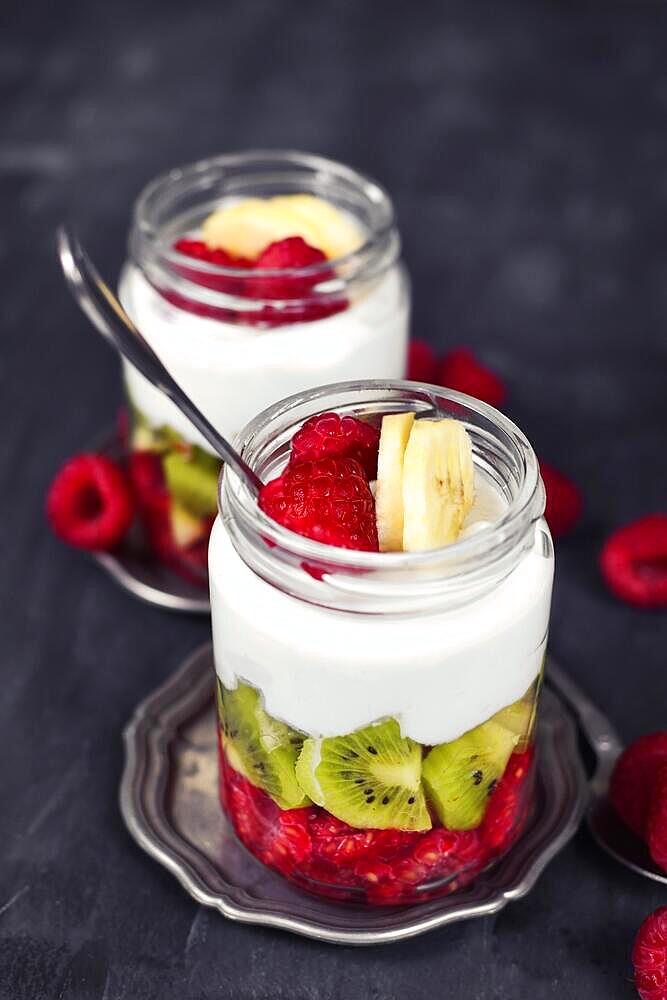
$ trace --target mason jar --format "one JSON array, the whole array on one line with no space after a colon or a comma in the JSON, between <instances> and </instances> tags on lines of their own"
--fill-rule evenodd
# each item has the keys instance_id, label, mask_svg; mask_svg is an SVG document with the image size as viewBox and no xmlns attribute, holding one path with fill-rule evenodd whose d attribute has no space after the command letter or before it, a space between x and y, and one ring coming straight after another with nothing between
<instances>
[{"instance_id":1,"label":"mason jar","mask_svg":"<svg viewBox=\"0 0 667 1000\"><path fill-rule=\"evenodd\" d=\"M434 386L391 380L344 382L295 395L266 409L242 430L236 444L263 481L271 480L285 466L293 433L313 414L335 411L379 425L383 414L413 411L420 417L453 417L464 423L472 441L477 501L458 541L442 549L420 552L363 552L329 546L291 532L265 515L250 492L228 468L221 479L219 512L211 536L209 566L220 741L221 802L242 843L260 860L306 890L339 899L383 904L408 903L459 890L506 853L524 828L534 804L535 724L548 629L554 560L551 537L543 517L545 496L534 451L520 430L503 414L470 397Z\"/></svg>"},{"instance_id":2,"label":"mason jar","mask_svg":"<svg viewBox=\"0 0 667 1000\"><path fill-rule=\"evenodd\" d=\"M343 164L303 153L251 151L219 156L167 172L148 185L136 203L129 241L129 257L121 274L119 294L125 309L178 382L221 433L231 438L261 409L287 395L319 384L352 378L404 376L410 305L409 281L400 258L400 242L390 198L379 184ZM148 539L156 554L205 585L208 536L215 516L219 462L207 443L179 410L128 363L123 363L130 418L128 441L132 456L130 467ZM360 246L351 254L306 267L272 270L222 265L190 256L176 248L179 241L200 236L203 222L218 208L244 199L309 193L331 204L360 232Z\"/></svg>"}]
</instances>

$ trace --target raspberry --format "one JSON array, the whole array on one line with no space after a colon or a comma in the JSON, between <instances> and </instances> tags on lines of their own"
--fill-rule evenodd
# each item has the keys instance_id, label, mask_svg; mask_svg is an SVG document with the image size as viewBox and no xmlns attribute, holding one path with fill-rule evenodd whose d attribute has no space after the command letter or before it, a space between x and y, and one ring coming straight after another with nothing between
<instances>
[{"instance_id":1,"label":"raspberry","mask_svg":"<svg viewBox=\"0 0 667 1000\"><path fill-rule=\"evenodd\" d=\"M272 826L267 838L267 844L260 855L261 860L287 875L291 874L309 860L312 850L312 844L308 829L308 808L282 811Z\"/></svg>"},{"instance_id":2,"label":"raspberry","mask_svg":"<svg viewBox=\"0 0 667 1000\"><path fill-rule=\"evenodd\" d=\"M512 841L516 835L528 805L524 790L524 786L529 775L534 750L530 748L522 753L516 753L511 756L504 774L488 803L480 831L482 842L494 854L502 852Z\"/></svg>"},{"instance_id":3,"label":"raspberry","mask_svg":"<svg viewBox=\"0 0 667 1000\"><path fill-rule=\"evenodd\" d=\"M660 767L667 763L667 731L660 731L640 738L624 751L617 762L610 782L610 798L614 807L628 827L636 833L640 838L645 839L649 811Z\"/></svg>"},{"instance_id":4,"label":"raspberry","mask_svg":"<svg viewBox=\"0 0 667 1000\"><path fill-rule=\"evenodd\" d=\"M552 466L540 460L540 470L546 493L546 500L545 517L554 538L559 537L569 532L575 526L581 515L583 507L583 500L580 492L575 484Z\"/></svg>"},{"instance_id":5,"label":"raspberry","mask_svg":"<svg viewBox=\"0 0 667 1000\"><path fill-rule=\"evenodd\" d=\"M460 348L447 353L438 365L436 377L438 384L467 394L483 401L494 407L501 406L506 396L505 386L495 373L479 361L472 351L465 348Z\"/></svg>"},{"instance_id":6,"label":"raspberry","mask_svg":"<svg viewBox=\"0 0 667 1000\"><path fill-rule=\"evenodd\" d=\"M667 873L667 760L659 766L653 788L652 797L647 820L647 837L648 845L651 856L657 865Z\"/></svg>"},{"instance_id":7,"label":"raspberry","mask_svg":"<svg viewBox=\"0 0 667 1000\"><path fill-rule=\"evenodd\" d=\"M326 457L347 457L355 459L362 465L369 479L374 479L377 473L377 461L380 433L374 426L348 415L341 417L338 413L331 412L313 416L307 420L293 437L291 445L293 460L300 461L304 460L311 461Z\"/></svg>"},{"instance_id":8,"label":"raspberry","mask_svg":"<svg viewBox=\"0 0 667 1000\"><path fill-rule=\"evenodd\" d=\"M133 515L133 500L131 491L121 469L107 457L93 454L80 454L68 460L55 477L48 491L46 508L48 517L54 532L64 541L74 546L91 550L102 550L111 549L119 543L129 528Z\"/></svg>"},{"instance_id":9,"label":"raspberry","mask_svg":"<svg viewBox=\"0 0 667 1000\"><path fill-rule=\"evenodd\" d=\"M222 249L210 249L204 241L185 238L181 238L174 243L172 248L185 256L221 267L245 270L252 268L253 262L241 257L234 257ZM179 274L196 284L221 292L232 295L240 295L247 294L244 287L249 283L244 276L234 276L215 274L208 274L201 270L177 264L175 268ZM217 308L202 305L202 309L213 309ZM182 302L190 302L184 298ZM198 303L190 303L195 307ZM192 311L198 311L193 307Z\"/></svg>"},{"instance_id":10,"label":"raspberry","mask_svg":"<svg viewBox=\"0 0 667 1000\"><path fill-rule=\"evenodd\" d=\"M648 916L641 926L635 940L632 956L635 973L635 985L642 1000L667 1000L667 906L662 906Z\"/></svg>"},{"instance_id":11,"label":"raspberry","mask_svg":"<svg viewBox=\"0 0 667 1000\"><path fill-rule=\"evenodd\" d=\"M617 530L606 541L600 555L600 565L603 576L610 590L619 598L638 607L649 608L667 607L667 514L655 514L646 516Z\"/></svg>"},{"instance_id":12,"label":"raspberry","mask_svg":"<svg viewBox=\"0 0 667 1000\"><path fill-rule=\"evenodd\" d=\"M435 383L437 376L437 360L433 348L425 340L415 339L409 342L407 360L407 378L413 381Z\"/></svg>"},{"instance_id":13,"label":"raspberry","mask_svg":"<svg viewBox=\"0 0 667 1000\"><path fill-rule=\"evenodd\" d=\"M260 255L255 262L255 269L277 271L305 268L324 263L327 259L323 252L309 245L300 237L291 237L270 244ZM312 274L306 275L297 275L289 274L253 278L250 294L254 297L265 299L285 300L306 298L313 287L320 282L331 278L331 272L319 270Z\"/></svg>"},{"instance_id":14,"label":"raspberry","mask_svg":"<svg viewBox=\"0 0 667 1000\"><path fill-rule=\"evenodd\" d=\"M349 458L325 458L310 462L291 462L282 475L263 486L259 496L259 507L274 520L297 533L323 543L339 547L377 552L378 545L373 496L363 469L356 460Z\"/></svg>"}]
</instances>

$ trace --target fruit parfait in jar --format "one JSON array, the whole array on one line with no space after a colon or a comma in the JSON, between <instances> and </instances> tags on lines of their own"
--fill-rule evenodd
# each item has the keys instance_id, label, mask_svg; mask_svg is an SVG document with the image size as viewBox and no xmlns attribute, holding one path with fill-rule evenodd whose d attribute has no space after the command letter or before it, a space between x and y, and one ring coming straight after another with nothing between
<instances>
[{"instance_id":1,"label":"fruit parfait in jar","mask_svg":"<svg viewBox=\"0 0 667 1000\"><path fill-rule=\"evenodd\" d=\"M227 469L221 483L220 512L212 531L209 565L219 721L221 801L240 839L257 858L306 890L338 899L384 904L410 903L459 890L503 855L521 833L533 808L536 714L548 627L553 571L553 546L543 515L545 498L535 454L520 430L498 411L465 395L415 383L376 380L337 384L294 396L262 412L239 436L244 456L265 484L257 498Z\"/></svg>"},{"instance_id":2,"label":"fruit parfait in jar","mask_svg":"<svg viewBox=\"0 0 667 1000\"><path fill-rule=\"evenodd\" d=\"M220 432L230 439L260 410L288 394L344 378L402 377L405 370L410 288L400 258L400 244L390 199L379 185L344 165L310 155L287 152L248 152L214 158L163 175L145 189L135 207L129 258L121 277L119 294L125 309L178 382ZM148 540L156 554L190 577L205 584L208 535L216 513L219 462L204 439L177 408L128 363L123 364L131 419L129 428L130 468Z\"/></svg>"}]
</instances>

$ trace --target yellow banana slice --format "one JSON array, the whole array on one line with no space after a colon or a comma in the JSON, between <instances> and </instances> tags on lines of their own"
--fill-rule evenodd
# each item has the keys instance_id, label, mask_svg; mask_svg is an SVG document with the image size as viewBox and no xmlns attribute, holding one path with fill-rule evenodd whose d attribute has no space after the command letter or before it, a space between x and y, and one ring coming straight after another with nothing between
<instances>
[{"instance_id":1,"label":"yellow banana slice","mask_svg":"<svg viewBox=\"0 0 667 1000\"><path fill-rule=\"evenodd\" d=\"M474 471L471 440L464 426L454 419L422 420L414 422L405 451L403 470L403 550L408 551L421 551L439 548L456 540L474 499Z\"/></svg>"},{"instance_id":2,"label":"yellow banana slice","mask_svg":"<svg viewBox=\"0 0 667 1000\"><path fill-rule=\"evenodd\" d=\"M332 204L310 195L288 195L269 198L249 198L220 208L206 219L202 228L203 238L210 249L222 249L232 255L256 259L269 244L293 236L300 236L310 245L319 249L330 259L342 256L358 248L362 241L361 231Z\"/></svg>"},{"instance_id":3,"label":"yellow banana slice","mask_svg":"<svg viewBox=\"0 0 667 1000\"><path fill-rule=\"evenodd\" d=\"M376 490L376 518L380 551L401 551L403 547L403 478L404 454L413 425L415 416L413 412L385 415L382 420L378 457L378 466Z\"/></svg>"}]
</instances>

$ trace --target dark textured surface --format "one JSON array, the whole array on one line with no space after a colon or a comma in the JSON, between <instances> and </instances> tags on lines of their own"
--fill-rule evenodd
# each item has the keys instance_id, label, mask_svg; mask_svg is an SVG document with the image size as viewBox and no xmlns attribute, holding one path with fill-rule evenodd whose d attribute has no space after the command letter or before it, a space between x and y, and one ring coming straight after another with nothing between
<instances>
[{"instance_id":1,"label":"dark textured surface","mask_svg":"<svg viewBox=\"0 0 667 1000\"><path fill-rule=\"evenodd\" d=\"M546 457L572 474L585 487L588 514L576 536L559 545L552 637L554 650L629 737L667 723L666 615L643 614L615 603L601 587L594 558L605 532L623 520L665 506L667 207L667 12L656 3L469 4L224 2L220 3L70 3L5 5L0 16L0 245L2 349L0 367L2 687L0 837L0 995L3 1000L174 1000L217 997L232 1000L420 1000L444 995L468 1000L631 999L629 948L640 919L665 898L664 887L643 882L599 855L583 833L548 870L533 894L496 918L460 925L402 945L373 951L338 949L229 923L193 904L169 875L141 853L122 827L115 798L122 761L120 731L136 703L206 635L207 625L145 608L124 595L83 557L56 544L41 518L44 489L57 464L107 423L120 397L117 364L67 298L53 258L53 228L65 215L78 219L84 240L110 275L121 266L130 203L143 183L166 166L218 151L254 145L302 147L350 161L381 177L395 196L414 282L416 331L443 345L464 342L476 348L508 379L511 411Z\"/></svg>"}]
</instances>

